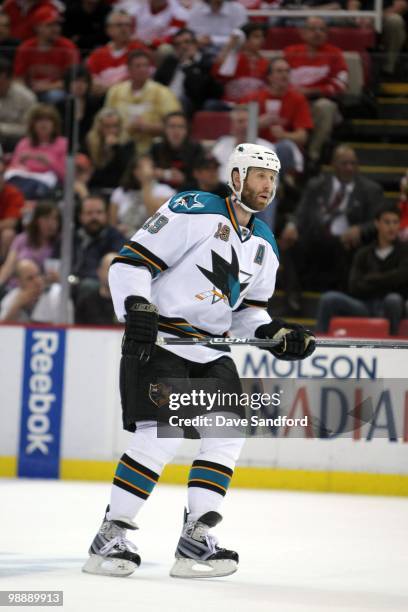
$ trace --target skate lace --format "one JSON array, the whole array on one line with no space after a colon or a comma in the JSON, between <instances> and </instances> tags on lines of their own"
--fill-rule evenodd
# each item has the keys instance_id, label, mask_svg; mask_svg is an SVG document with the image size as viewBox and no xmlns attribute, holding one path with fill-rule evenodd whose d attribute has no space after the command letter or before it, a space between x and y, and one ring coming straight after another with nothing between
<instances>
[{"instance_id":1,"label":"skate lace","mask_svg":"<svg viewBox=\"0 0 408 612\"><path fill-rule=\"evenodd\" d=\"M203 523L198 522L196 523L190 523L187 527L187 532L190 531L192 538L206 543L207 546L211 553L215 553L218 547L218 538L213 535L208 533L208 526Z\"/></svg>"},{"instance_id":2,"label":"skate lace","mask_svg":"<svg viewBox=\"0 0 408 612\"><path fill-rule=\"evenodd\" d=\"M214 536L208 533L205 537L205 541L211 553L215 553L218 547L218 539Z\"/></svg>"},{"instance_id":3,"label":"skate lace","mask_svg":"<svg viewBox=\"0 0 408 612\"><path fill-rule=\"evenodd\" d=\"M117 535L100 549L100 554L105 555L112 551L113 549L121 551L127 550L133 552L137 552L137 547L129 540L124 537L124 535Z\"/></svg>"},{"instance_id":4,"label":"skate lace","mask_svg":"<svg viewBox=\"0 0 408 612\"><path fill-rule=\"evenodd\" d=\"M125 529L120 527L113 522L107 521L103 525L100 531L105 538L109 540L100 550L100 554L104 555L110 552L114 549L121 551L128 550L132 552L136 552L137 548L133 543L125 537L126 531Z\"/></svg>"}]
</instances>

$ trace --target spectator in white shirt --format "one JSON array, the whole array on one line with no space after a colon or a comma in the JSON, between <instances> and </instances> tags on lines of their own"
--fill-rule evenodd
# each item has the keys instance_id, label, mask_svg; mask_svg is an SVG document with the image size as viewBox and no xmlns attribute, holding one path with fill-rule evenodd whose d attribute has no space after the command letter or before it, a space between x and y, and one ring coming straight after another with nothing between
<instances>
[{"instance_id":1,"label":"spectator in white shirt","mask_svg":"<svg viewBox=\"0 0 408 612\"><path fill-rule=\"evenodd\" d=\"M201 47L206 47L210 46L214 47L217 51L227 43L234 31L242 27L247 21L247 12L243 5L233 0L204 0L196 3L191 10L187 26L190 29L195 32L198 41Z\"/></svg>"},{"instance_id":2,"label":"spectator in white shirt","mask_svg":"<svg viewBox=\"0 0 408 612\"><path fill-rule=\"evenodd\" d=\"M175 194L174 190L166 184L160 183L155 180L153 163L149 156L141 156L137 159L131 160L126 171L121 185L114 190L111 197L109 212L109 222L114 226L129 239L141 227L148 217L152 216L165 202Z\"/></svg>"},{"instance_id":3,"label":"spectator in white shirt","mask_svg":"<svg viewBox=\"0 0 408 612\"><path fill-rule=\"evenodd\" d=\"M237 144L247 141L247 133L249 112L247 106L243 105L238 105L230 112L230 134L220 137L216 142L212 150L212 154L220 162L220 179L226 183L228 182L227 169L227 161L230 155ZM265 139L257 138L255 144L267 147L274 150L274 145Z\"/></svg>"},{"instance_id":4,"label":"spectator in white shirt","mask_svg":"<svg viewBox=\"0 0 408 612\"><path fill-rule=\"evenodd\" d=\"M24 136L26 128L25 121L30 110L36 102L36 95L22 83L13 79L13 71L12 66L4 57L0 57L0 140L5 152L12 152L20 139Z\"/></svg>"},{"instance_id":5,"label":"spectator in white shirt","mask_svg":"<svg viewBox=\"0 0 408 612\"><path fill-rule=\"evenodd\" d=\"M135 22L135 26L134 37L143 40L148 46L157 47L163 43L169 42L171 38L177 30L185 25L189 14L189 10L176 0L120 0L120 2L116 5L118 9L124 10L134 18Z\"/></svg>"},{"instance_id":6,"label":"spectator in white shirt","mask_svg":"<svg viewBox=\"0 0 408 612\"><path fill-rule=\"evenodd\" d=\"M16 267L16 273L18 281L18 286L7 293L0 303L0 321L5 322L15 322L26 323L30 322L53 323L58 323L59 317L59 311L61 296L61 286L57 283L53 283L47 289L44 278L39 267L35 262L28 259L24 259L19 261ZM70 314L68 322L72 322L73 316L72 304L70 302L69 307Z\"/></svg>"}]
</instances>

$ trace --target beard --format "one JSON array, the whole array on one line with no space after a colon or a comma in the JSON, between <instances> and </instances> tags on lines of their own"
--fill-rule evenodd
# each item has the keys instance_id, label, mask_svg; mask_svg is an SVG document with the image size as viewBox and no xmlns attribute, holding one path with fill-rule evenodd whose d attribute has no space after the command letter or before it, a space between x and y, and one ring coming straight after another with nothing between
<instances>
[{"instance_id":1,"label":"beard","mask_svg":"<svg viewBox=\"0 0 408 612\"><path fill-rule=\"evenodd\" d=\"M101 232L104 227L105 226L98 221L93 221L89 223L85 226L85 228L87 233L92 236L96 236Z\"/></svg>"},{"instance_id":2,"label":"beard","mask_svg":"<svg viewBox=\"0 0 408 612\"><path fill-rule=\"evenodd\" d=\"M270 200L266 203L262 201L258 201L258 196L257 192L253 189L249 188L245 183L241 194L241 198L242 203L251 209L255 211L260 212L264 210L269 204Z\"/></svg>"}]
</instances>

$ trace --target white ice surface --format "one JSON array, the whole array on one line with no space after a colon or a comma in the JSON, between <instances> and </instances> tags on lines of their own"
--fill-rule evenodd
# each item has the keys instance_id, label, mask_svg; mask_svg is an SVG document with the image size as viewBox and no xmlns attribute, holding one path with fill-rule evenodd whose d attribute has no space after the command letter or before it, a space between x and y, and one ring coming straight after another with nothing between
<instances>
[{"instance_id":1,"label":"white ice surface","mask_svg":"<svg viewBox=\"0 0 408 612\"><path fill-rule=\"evenodd\" d=\"M88 575L80 572L90 542L99 526L109 495L109 484L76 482L15 480L0 479L0 590L64 590L64 608L46 608L74 612L173 612L177 611L264 612L321 612L408 611L408 499L231 489L222 508L224 520L215 531L222 545L239 551L241 560L238 572L230 577L194 581L170 578L168 574L179 533L186 494L183 487L159 485L137 518L141 531L131 533L142 557L142 566L129 578L113 578ZM2 609L45 610L31 607Z\"/></svg>"}]
</instances>

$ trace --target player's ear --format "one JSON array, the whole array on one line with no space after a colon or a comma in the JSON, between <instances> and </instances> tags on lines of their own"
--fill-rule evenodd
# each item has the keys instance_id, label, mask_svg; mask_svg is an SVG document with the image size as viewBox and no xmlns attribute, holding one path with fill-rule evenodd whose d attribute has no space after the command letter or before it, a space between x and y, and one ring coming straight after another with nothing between
<instances>
[{"instance_id":1,"label":"player's ear","mask_svg":"<svg viewBox=\"0 0 408 612\"><path fill-rule=\"evenodd\" d=\"M235 168L232 172L232 181L236 190L239 191L241 188L241 181L239 171L236 169Z\"/></svg>"}]
</instances>

